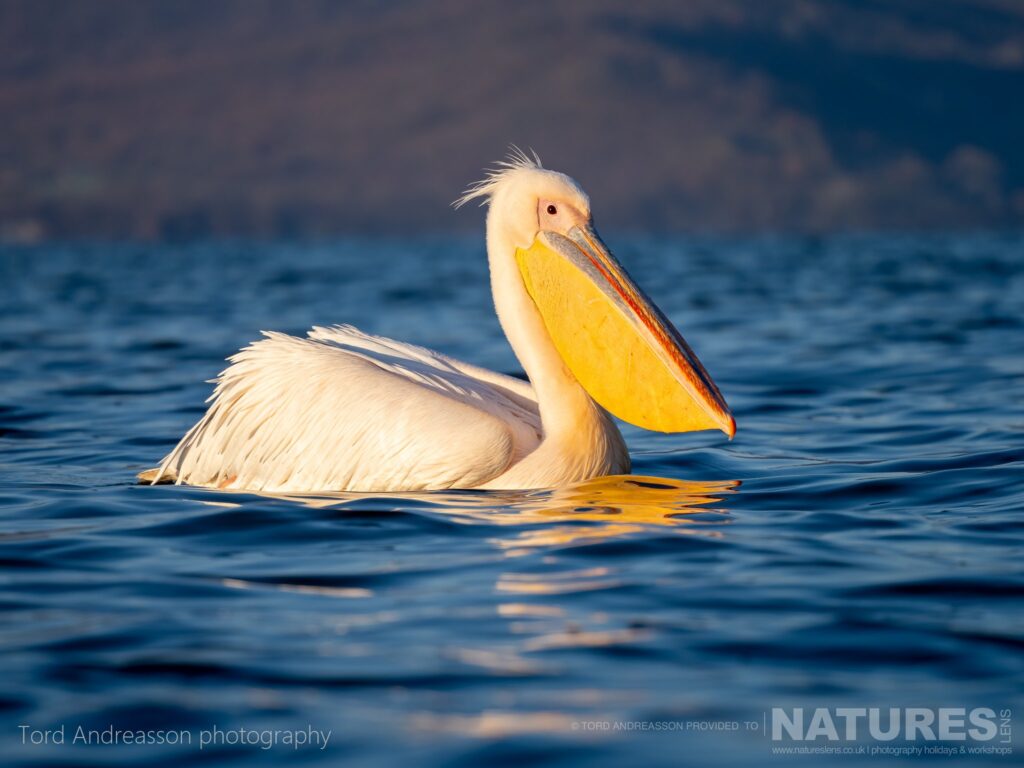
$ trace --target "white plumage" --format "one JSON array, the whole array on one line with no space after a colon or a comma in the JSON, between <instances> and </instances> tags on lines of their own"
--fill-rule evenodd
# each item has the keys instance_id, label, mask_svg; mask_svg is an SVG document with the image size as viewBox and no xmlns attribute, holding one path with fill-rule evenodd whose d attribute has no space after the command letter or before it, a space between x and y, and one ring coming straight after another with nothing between
<instances>
[{"instance_id":1,"label":"white plumage","mask_svg":"<svg viewBox=\"0 0 1024 768\"><path fill-rule=\"evenodd\" d=\"M350 326L315 327L305 339L272 332L230 358L231 366L220 374L208 411L162 463L159 473L194 485L243 488L271 492L320 489L343 489L367 491L428 490L477 487L494 478L536 448L541 439L541 423L531 387L524 381L469 365L424 348L366 334Z\"/></svg>"},{"instance_id":2,"label":"white plumage","mask_svg":"<svg viewBox=\"0 0 1024 768\"><path fill-rule=\"evenodd\" d=\"M575 237L581 244L561 253L541 250L553 259L566 258L603 285L609 302L643 338L668 338L656 311L647 306L593 231L587 197L575 182L519 152L462 197L458 204L480 197L489 203L487 240L492 290L499 321L531 382L482 369L423 348L367 334L349 326L315 327L305 339L272 332L234 355L218 379L206 413L156 469L140 474L143 482L175 482L202 486L272 492L363 491L411 491L456 488L535 488L556 486L631 469L628 451L613 420L590 396L562 358L517 264L517 254L548 237ZM733 424L714 386L696 381L704 408ZM608 370L608 376L643 376L634 367L636 346ZM582 340L590 339L608 318L598 313ZM697 375L684 359L680 375ZM588 307L581 307L580 326L587 324Z\"/></svg>"}]
</instances>

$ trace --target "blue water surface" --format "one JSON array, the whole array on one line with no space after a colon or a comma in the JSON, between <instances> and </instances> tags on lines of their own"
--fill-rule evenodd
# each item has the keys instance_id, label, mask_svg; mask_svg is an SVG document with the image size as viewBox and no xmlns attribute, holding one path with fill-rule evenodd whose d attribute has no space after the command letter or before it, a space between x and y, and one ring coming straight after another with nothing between
<instances>
[{"instance_id":1,"label":"blue water surface","mask_svg":"<svg viewBox=\"0 0 1024 768\"><path fill-rule=\"evenodd\" d=\"M306 764L372 766L789 764L766 733L773 707L988 707L1021 712L1024 662L1024 239L1014 234L952 237L887 236L748 240L608 238L621 259L682 331L719 384L739 422L734 442L717 433L662 435L624 427L638 474L555 491L279 498L171 486L137 487L133 474L156 464L198 417L225 357L266 329L303 333L310 325L346 322L508 372L519 370L493 313L479 238L296 244L236 243L6 246L0 252L0 748L4 765ZM327 748L236 744L72 745L77 725L87 729L276 730L331 730ZM19 725L67 731L64 745L23 743ZM840 765L914 764L919 759L848 755ZM1016 756L960 756L958 764L1012 764Z\"/></svg>"}]
</instances>

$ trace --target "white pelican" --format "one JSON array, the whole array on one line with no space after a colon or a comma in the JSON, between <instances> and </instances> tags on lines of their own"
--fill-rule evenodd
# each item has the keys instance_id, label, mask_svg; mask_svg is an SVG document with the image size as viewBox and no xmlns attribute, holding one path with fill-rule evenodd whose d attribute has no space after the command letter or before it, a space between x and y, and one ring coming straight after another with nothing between
<instances>
[{"instance_id":1,"label":"white pelican","mask_svg":"<svg viewBox=\"0 0 1024 768\"><path fill-rule=\"evenodd\" d=\"M731 438L736 426L724 399L686 342L616 261L594 230L588 197L574 180L517 151L455 202L457 206L478 198L489 204L486 236L493 297L500 323L530 383L475 366L423 348L364 333L350 326L314 327L305 339L272 332L234 355L217 380L208 410L156 469L140 474L140 480L272 492L440 490L452 488L519 489L555 487L604 475L629 473L631 461L622 436L607 412L644 429L672 432L719 428Z\"/></svg>"}]
</instances>

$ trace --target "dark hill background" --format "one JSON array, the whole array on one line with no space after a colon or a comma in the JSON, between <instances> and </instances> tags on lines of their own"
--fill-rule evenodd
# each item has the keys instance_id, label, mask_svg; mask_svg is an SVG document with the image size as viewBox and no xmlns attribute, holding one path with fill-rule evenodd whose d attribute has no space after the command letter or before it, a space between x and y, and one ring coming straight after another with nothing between
<instances>
[{"instance_id":1,"label":"dark hill background","mask_svg":"<svg viewBox=\"0 0 1024 768\"><path fill-rule=\"evenodd\" d=\"M843 0L639 2L279 2L248 0L236 2L3 0L0 4L0 235L8 239L79 236L188 238L209 235L313 235L352 232L417 232L480 227L479 211L451 212L448 203L511 143L536 149L548 165L574 174L592 194L600 224L618 229L728 231L1015 227L1024 223L1024 3L1013 0Z\"/></svg>"}]
</instances>

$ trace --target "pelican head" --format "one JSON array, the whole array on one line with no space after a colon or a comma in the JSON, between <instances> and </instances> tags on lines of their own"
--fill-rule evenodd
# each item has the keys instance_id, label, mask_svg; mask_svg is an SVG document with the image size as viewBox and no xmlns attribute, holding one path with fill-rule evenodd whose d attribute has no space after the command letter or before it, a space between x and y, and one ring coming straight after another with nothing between
<instances>
[{"instance_id":1,"label":"pelican head","mask_svg":"<svg viewBox=\"0 0 1024 768\"><path fill-rule=\"evenodd\" d=\"M523 333L521 328L542 323L544 335L573 377L597 403L616 416L641 428L668 433L718 428L731 438L736 424L716 385L679 332L636 284L600 238L593 223L589 198L576 181L563 174L543 168L538 158L516 152L456 202L457 206L479 197L488 203L488 244L496 304L503 327L536 387L537 357L523 347L542 345L541 332ZM519 293L518 308L509 309ZM516 316L516 328L509 320L510 314Z\"/></svg>"},{"instance_id":2,"label":"pelican head","mask_svg":"<svg viewBox=\"0 0 1024 768\"><path fill-rule=\"evenodd\" d=\"M491 185L488 222L489 227L503 228L505 237L524 249L529 248L541 233L550 232L565 236L575 227L593 226L589 198L577 183L567 175L534 165L520 164L489 178L485 184ZM477 185L472 194L481 194Z\"/></svg>"}]
</instances>

